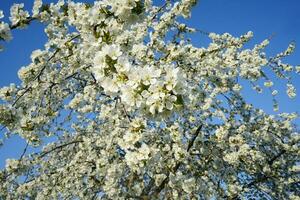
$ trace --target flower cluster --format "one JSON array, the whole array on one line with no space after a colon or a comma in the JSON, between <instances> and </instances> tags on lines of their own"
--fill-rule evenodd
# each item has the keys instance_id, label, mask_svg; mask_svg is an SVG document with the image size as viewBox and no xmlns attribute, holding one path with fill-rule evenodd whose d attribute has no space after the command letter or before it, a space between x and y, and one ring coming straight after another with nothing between
<instances>
[{"instance_id":1,"label":"flower cluster","mask_svg":"<svg viewBox=\"0 0 300 200\"><path fill-rule=\"evenodd\" d=\"M42 6L43 5L42 0L35 0L34 3L32 10L32 17L37 17L39 13L40 9Z\"/></svg>"},{"instance_id":2,"label":"flower cluster","mask_svg":"<svg viewBox=\"0 0 300 200\"><path fill-rule=\"evenodd\" d=\"M16 25L18 25L22 27L23 26L27 24L25 23L24 23L30 15L29 15L28 11L24 11L23 8L24 8L24 4L23 3L21 4L15 4L11 7L10 12L10 16L11 14L10 18L9 18L13 26Z\"/></svg>"},{"instance_id":3,"label":"flower cluster","mask_svg":"<svg viewBox=\"0 0 300 200\"><path fill-rule=\"evenodd\" d=\"M8 41L12 39L11 31L8 23L6 23L2 21L0 21L0 36L0 40L3 40ZM0 10L0 20L5 17L4 16L4 15L2 10ZM0 51L1 51L3 47L1 45L0 47Z\"/></svg>"},{"instance_id":4,"label":"flower cluster","mask_svg":"<svg viewBox=\"0 0 300 200\"><path fill-rule=\"evenodd\" d=\"M287 84L287 95L291 98L295 98L296 96L296 91L295 87L291 84Z\"/></svg>"},{"instance_id":5,"label":"flower cluster","mask_svg":"<svg viewBox=\"0 0 300 200\"><path fill-rule=\"evenodd\" d=\"M114 45L106 45L102 47L100 51L95 54L93 71L95 77L108 95L115 95L119 92L123 102L127 105L129 109L142 107L154 114L163 112L165 109L172 110L175 105L179 105L183 94L185 93L184 89L185 79L183 73L179 70L181 69L171 64L167 65L167 64L159 66L153 65L140 66L137 64L130 63L130 56L122 52L119 46L112 44Z\"/></svg>"},{"instance_id":6,"label":"flower cluster","mask_svg":"<svg viewBox=\"0 0 300 200\"><path fill-rule=\"evenodd\" d=\"M141 4L142 3L138 0L115 0L111 1L105 0L104 3L105 5L110 6L110 11L115 14L114 15L119 17L122 18L126 18L132 13L133 9L138 8L139 4Z\"/></svg>"},{"instance_id":7,"label":"flower cluster","mask_svg":"<svg viewBox=\"0 0 300 200\"><path fill-rule=\"evenodd\" d=\"M12 38L9 26L7 23L1 22L0 25L0 38L7 41L11 40Z\"/></svg>"}]
</instances>

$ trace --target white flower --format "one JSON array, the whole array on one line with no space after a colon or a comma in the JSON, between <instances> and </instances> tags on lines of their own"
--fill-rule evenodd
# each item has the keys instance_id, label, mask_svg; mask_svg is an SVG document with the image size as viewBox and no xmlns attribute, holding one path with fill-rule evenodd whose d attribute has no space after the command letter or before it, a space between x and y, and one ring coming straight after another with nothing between
<instances>
[{"instance_id":1,"label":"white flower","mask_svg":"<svg viewBox=\"0 0 300 200\"><path fill-rule=\"evenodd\" d=\"M34 3L32 11L32 12L33 15L31 16L35 17L39 14L39 10L42 6L42 0L35 0Z\"/></svg>"},{"instance_id":2,"label":"white flower","mask_svg":"<svg viewBox=\"0 0 300 200\"><path fill-rule=\"evenodd\" d=\"M25 20L30 16L28 12L23 10L24 6L23 2L22 4L13 4L13 5L10 9L10 14L11 16L9 18L12 23L12 25L16 25L21 22Z\"/></svg>"},{"instance_id":3,"label":"white flower","mask_svg":"<svg viewBox=\"0 0 300 200\"><path fill-rule=\"evenodd\" d=\"M296 47L295 42L291 42L288 47L284 53L285 55L289 55L294 51Z\"/></svg>"},{"instance_id":4,"label":"white flower","mask_svg":"<svg viewBox=\"0 0 300 200\"><path fill-rule=\"evenodd\" d=\"M158 174L154 176L155 181L155 185L158 186L162 183L162 182L167 176L164 174Z\"/></svg>"},{"instance_id":5,"label":"white flower","mask_svg":"<svg viewBox=\"0 0 300 200\"><path fill-rule=\"evenodd\" d=\"M121 96L122 102L123 102L127 105L131 107L136 106L136 107L140 107L142 103L143 100L141 95L137 93L138 92L130 87L131 86L126 85L121 88Z\"/></svg>"},{"instance_id":6,"label":"white flower","mask_svg":"<svg viewBox=\"0 0 300 200\"><path fill-rule=\"evenodd\" d=\"M265 83L264 81L264 86L267 87L272 87L273 86L273 82L271 81L266 81Z\"/></svg>"},{"instance_id":7,"label":"white flower","mask_svg":"<svg viewBox=\"0 0 300 200\"><path fill-rule=\"evenodd\" d=\"M295 67L296 73L300 73L300 66L297 66Z\"/></svg>"},{"instance_id":8,"label":"white flower","mask_svg":"<svg viewBox=\"0 0 300 200\"><path fill-rule=\"evenodd\" d=\"M136 2L140 1L138 0L105 0L104 3L111 7L111 12L113 12L115 16L118 16L122 18L126 17L130 14L131 10L132 9L136 6Z\"/></svg>"},{"instance_id":9,"label":"white flower","mask_svg":"<svg viewBox=\"0 0 300 200\"><path fill-rule=\"evenodd\" d=\"M151 151L148 145L144 143L143 143L140 149L139 148L140 155L141 153L141 158L144 159L148 159L148 157Z\"/></svg>"},{"instance_id":10,"label":"white flower","mask_svg":"<svg viewBox=\"0 0 300 200\"><path fill-rule=\"evenodd\" d=\"M0 40L1 38L7 41L11 40L12 38L11 32L8 24L3 22L0 22Z\"/></svg>"},{"instance_id":11,"label":"white flower","mask_svg":"<svg viewBox=\"0 0 300 200\"><path fill-rule=\"evenodd\" d=\"M205 103L204 103L202 108L204 109L202 110L206 110L210 108L213 102L213 99L211 98L207 98L206 100L205 98Z\"/></svg>"},{"instance_id":12,"label":"white flower","mask_svg":"<svg viewBox=\"0 0 300 200\"><path fill-rule=\"evenodd\" d=\"M231 153L225 154L224 158L223 156L224 161L228 162L230 164L236 164L238 162L239 156L238 152L233 152Z\"/></svg>"},{"instance_id":13,"label":"white flower","mask_svg":"<svg viewBox=\"0 0 300 200\"><path fill-rule=\"evenodd\" d=\"M189 194L195 189L196 183L195 178L191 178L184 180L184 181L182 185L182 188L185 192Z\"/></svg>"},{"instance_id":14,"label":"white flower","mask_svg":"<svg viewBox=\"0 0 300 200\"><path fill-rule=\"evenodd\" d=\"M182 73L179 68L175 68L171 65L172 66L166 66L165 68L166 74L165 79L166 89L170 91L173 90L175 94L183 92L180 90L180 86L182 86L183 82L183 77L181 73Z\"/></svg>"},{"instance_id":15,"label":"white flower","mask_svg":"<svg viewBox=\"0 0 300 200\"><path fill-rule=\"evenodd\" d=\"M140 140L141 139L141 135L137 132L129 131L127 131L123 137L122 140L119 141L119 144L122 148L128 150L126 149L133 148L134 144Z\"/></svg>"},{"instance_id":16,"label":"white flower","mask_svg":"<svg viewBox=\"0 0 300 200\"><path fill-rule=\"evenodd\" d=\"M287 84L287 91L286 91L288 96L290 97L288 98L295 98L296 96L296 91L295 87L291 84Z\"/></svg>"},{"instance_id":17,"label":"white flower","mask_svg":"<svg viewBox=\"0 0 300 200\"><path fill-rule=\"evenodd\" d=\"M36 63L36 61L41 61L43 57L46 53L43 51L39 49L35 50L31 53L31 59L33 63Z\"/></svg>"},{"instance_id":18,"label":"white flower","mask_svg":"<svg viewBox=\"0 0 300 200\"><path fill-rule=\"evenodd\" d=\"M0 18L1 20L4 16L2 9L1 11L0 9Z\"/></svg>"},{"instance_id":19,"label":"white flower","mask_svg":"<svg viewBox=\"0 0 300 200\"><path fill-rule=\"evenodd\" d=\"M145 54L147 51L147 46L146 46L143 44L134 44L132 48L132 53L137 57L141 59L142 59Z\"/></svg>"},{"instance_id":20,"label":"white flower","mask_svg":"<svg viewBox=\"0 0 300 200\"><path fill-rule=\"evenodd\" d=\"M107 45L102 48L102 51L107 55L114 60L117 60L118 57L122 55L122 53L119 46L114 44L110 45Z\"/></svg>"},{"instance_id":21,"label":"white flower","mask_svg":"<svg viewBox=\"0 0 300 200\"><path fill-rule=\"evenodd\" d=\"M237 92L241 90L242 88L243 87L239 84L235 84L232 89L234 89L232 90Z\"/></svg>"},{"instance_id":22,"label":"white flower","mask_svg":"<svg viewBox=\"0 0 300 200\"><path fill-rule=\"evenodd\" d=\"M113 94L118 92L119 90L119 89L116 78L112 78L114 79L107 77L106 77L102 79L100 85L101 83L101 85L104 89L104 91L108 94Z\"/></svg>"},{"instance_id":23,"label":"white flower","mask_svg":"<svg viewBox=\"0 0 300 200\"><path fill-rule=\"evenodd\" d=\"M117 71L120 72L129 72L129 71L132 67L127 57L125 56L120 56L117 61L116 68Z\"/></svg>"},{"instance_id":24,"label":"white flower","mask_svg":"<svg viewBox=\"0 0 300 200\"><path fill-rule=\"evenodd\" d=\"M114 66L117 62L118 56L119 58L122 54L118 45L112 44L114 45L105 45L100 51L95 54L94 63L94 68L93 66L95 76L98 80L105 76L105 70L108 69L112 71L116 70Z\"/></svg>"},{"instance_id":25,"label":"white flower","mask_svg":"<svg viewBox=\"0 0 300 200\"><path fill-rule=\"evenodd\" d=\"M19 160L13 159L8 159L6 160L6 164L5 166L8 171L8 172L13 171L17 169L18 169L20 162Z\"/></svg>"},{"instance_id":26,"label":"white flower","mask_svg":"<svg viewBox=\"0 0 300 200\"><path fill-rule=\"evenodd\" d=\"M97 52L95 58L94 62L95 66L100 66L106 63L106 56L108 56L113 60L117 60L118 57L122 55L122 52L120 51L120 47L114 44L112 45L106 45L103 47L102 47L101 51Z\"/></svg>"},{"instance_id":27,"label":"white flower","mask_svg":"<svg viewBox=\"0 0 300 200\"><path fill-rule=\"evenodd\" d=\"M142 94L146 97L147 95L146 104L146 105L150 106L149 111L153 114L155 114L157 112L155 111L162 112L164 107L164 103L163 101L166 95L166 94L163 88L164 84L162 81L157 81L157 82L151 85L150 84L149 90L148 88L149 93L145 92Z\"/></svg>"},{"instance_id":28,"label":"white flower","mask_svg":"<svg viewBox=\"0 0 300 200\"><path fill-rule=\"evenodd\" d=\"M281 64L281 66L285 72L286 71L289 72L293 70L293 66L292 66L288 64Z\"/></svg>"},{"instance_id":29,"label":"white flower","mask_svg":"<svg viewBox=\"0 0 300 200\"><path fill-rule=\"evenodd\" d=\"M155 84L157 80L157 79L160 75L161 74L161 70L160 69L156 69L152 66L145 66L144 68L140 68L138 69L138 73L140 76L142 80L142 83L145 85Z\"/></svg>"},{"instance_id":30,"label":"white flower","mask_svg":"<svg viewBox=\"0 0 300 200\"><path fill-rule=\"evenodd\" d=\"M81 93L77 93L79 94L76 94L74 98L70 101L68 105L69 107L74 109L82 102L83 96Z\"/></svg>"},{"instance_id":31,"label":"white flower","mask_svg":"<svg viewBox=\"0 0 300 200\"><path fill-rule=\"evenodd\" d=\"M145 161L149 159L149 154L151 153L151 149L149 148L147 144L143 143L140 148L136 151L126 151L125 159L128 166L132 168L133 170L137 170L137 168L138 166L143 167L144 165L145 164L141 161Z\"/></svg>"},{"instance_id":32,"label":"white flower","mask_svg":"<svg viewBox=\"0 0 300 200\"><path fill-rule=\"evenodd\" d=\"M273 90L272 93L273 96L275 96L279 93L278 92L277 90Z\"/></svg>"},{"instance_id":33,"label":"white flower","mask_svg":"<svg viewBox=\"0 0 300 200\"><path fill-rule=\"evenodd\" d=\"M174 106L175 101L176 103L177 97L178 96L172 95L167 95L165 99L165 106L168 110L172 110Z\"/></svg>"},{"instance_id":34,"label":"white flower","mask_svg":"<svg viewBox=\"0 0 300 200\"><path fill-rule=\"evenodd\" d=\"M228 134L228 129L226 127L222 126L215 131L215 136L216 134L217 139L221 141L227 138Z\"/></svg>"}]
</instances>

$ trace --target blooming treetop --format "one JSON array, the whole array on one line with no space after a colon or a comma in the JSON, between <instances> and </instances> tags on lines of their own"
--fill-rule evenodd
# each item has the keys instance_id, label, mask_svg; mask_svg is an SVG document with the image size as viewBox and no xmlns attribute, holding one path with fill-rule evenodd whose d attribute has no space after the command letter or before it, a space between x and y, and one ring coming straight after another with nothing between
<instances>
[{"instance_id":1,"label":"blooming treetop","mask_svg":"<svg viewBox=\"0 0 300 200\"><path fill-rule=\"evenodd\" d=\"M19 70L20 85L13 84L0 90L0 120L7 137L16 133L26 141L28 146L39 147L34 153L25 151L19 159L7 159L5 168L0 171L0 199L7 199L239 199L247 197L255 197L274 199L299 199L299 134L292 121L298 116L294 113L270 115L246 102L240 93L241 89L240 80L247 81L258 92L263 86L271 90L274 102L274 109L278 110L274 85L268 75L271 71L278 77L287 80L287 95L294 99L296 92L290 77L300 69L283 62L282 58L291 54L295 47L292 43L284 52L268 58L263 50L269 43L268 39L252 48L243 47L253 37L252 31L236 38L227 33L221 35L210 32L211 43L207 47L196 48L185 35L197 31L178 21L178 17L188 18L196 0L167 1L162 6L155 6L151 0L101 0L91 4L60 0L56 3L43 4L41 0L35 0L32 12L25 11L23 4L13 4L8 22L0 21L0 40L9 41L12 37L11 30L25 27L35 20L44 23L48 40L44 48L33 51L31 57L32 62ZM4 17L0 10L0 18Z\"/></svg>"}]
</instances>

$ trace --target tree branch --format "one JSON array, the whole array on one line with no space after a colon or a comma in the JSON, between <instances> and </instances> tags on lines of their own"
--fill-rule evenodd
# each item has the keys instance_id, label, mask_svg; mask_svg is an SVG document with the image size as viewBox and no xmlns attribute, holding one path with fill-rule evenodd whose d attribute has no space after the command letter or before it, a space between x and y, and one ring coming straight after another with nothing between
<instances>
[{"instance_id":1,"label":"tree branch","mask_svg":"<svg viewBox=\"0 0 300 200\"><path fill-rule=\"evenodd\" d=\"M33 17L29 17L24 21L16 23L18 24L13 25L9 25L9 28L12 30L17 28L22 24L28 24L33 21L37 19L38 18Z\"/></svg>"},{"instance_id":2,"label":"tree branch","mask_svg":"<svg viewBox=\"0 0 300 200\"><path fill-rule=\"evenodd\" d=\"M39 156L41 158L52 152L56 150L64 147L69 145L83 142L83 140L77 140L67 143L57 146L50 150L43 153Z\"/></svg>"},{"instance_id":3,"label":"tree branch","mask_svg":"<svg viewBox=\"0 0 300 200\"><path fill-rule=\"evenodd\" d=\"M155 196L159 195L160 192L164 189L166 184L167 184L169 180L170 172L167 176L157 188L156 187L154 191L151 195ZM194 135L191 140L190 140L187 148L187 152L189 152L191 148L192 148L194 144L196 139L199 135L203 126L203 124L201 124L197 129L194 134ZM183 163L184 162L181 162L177 163L173 169L173 173L175 173L180 167Z\"/></svg>"}]
</instances>

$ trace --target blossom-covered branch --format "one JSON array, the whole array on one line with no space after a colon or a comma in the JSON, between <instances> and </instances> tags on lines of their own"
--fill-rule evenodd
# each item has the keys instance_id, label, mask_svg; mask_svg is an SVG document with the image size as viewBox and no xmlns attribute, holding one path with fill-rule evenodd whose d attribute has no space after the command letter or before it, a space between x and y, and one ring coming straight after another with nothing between
<instances>
[{"instance_id":1,"label":"blossom-covered branch","mask_svg":"<svg viewBox=\"0 0 300 200\"><path fill-rule=\"evenodd\" d=\"M266 56L265 48L269 43L269 38L251 47L244 46L254 37L251 30L238 38L226 33L222 34L201 32L212 41L207 47L195 47L189 37L190 33L197 34L197 30L181 22L180 17L189 18L196 0L166 1L158 6L150 0L102 0L89 4L80 2L59 0L55 3L43 4L41 0L35 0L31 14L25 10L23 4L13 4L8 22L0 21L0 39L6 41L12 39L11 29L27 27L32 20L43 22L48 40L42 49L33 51L29 65L21 67L18 74L22 84L12 84L0 89L0 117L1 131L8 137L15 133L28 142L19 159L7 159L5 168L0 171L0 199L239 199L246 198L299 199L299 132L293 121L298 118L297 113L281 113L276 98L279 91L272 77L276 76L286 83L286 93L292 99L296 98L296 90L292 77L300 72L300 68L282 61L296 49L292 42L285 51L271 57ZM243 86L248 84L260 94L264 89L269 91L276 114L271 115L255 107L242 96ZM5 16L0 11L0 20Z\"/></svg>"}]
</instances>

